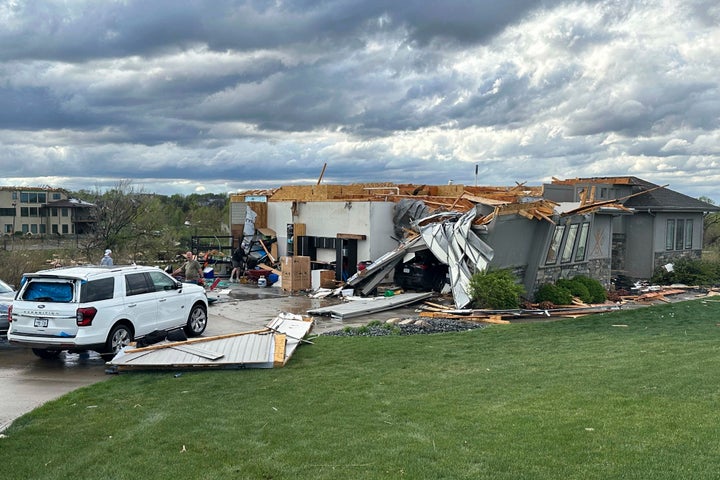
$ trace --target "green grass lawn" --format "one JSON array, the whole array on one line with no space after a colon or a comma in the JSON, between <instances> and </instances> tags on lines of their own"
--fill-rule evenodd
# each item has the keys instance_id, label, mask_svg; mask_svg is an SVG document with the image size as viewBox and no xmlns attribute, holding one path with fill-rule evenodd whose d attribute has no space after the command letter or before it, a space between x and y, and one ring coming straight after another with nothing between
<instances>
[{"instance_id":1,"label":"green grass lawn","mask_svg":"<svg viewBox=\"0 0 720 480\"><path fill-rule=\"evenodd\" d=\"M330 479L716 479L720 474L720 299L711 298L553 322L501 325L455 334L379 337L319 337L313 345L302 345L285 368L269 370L183 372L124 373L105 382L73 392L34 411L15 422L0 441L0 471L3 479L289 479L293 478Z\"/></svg>"}]
</instances>

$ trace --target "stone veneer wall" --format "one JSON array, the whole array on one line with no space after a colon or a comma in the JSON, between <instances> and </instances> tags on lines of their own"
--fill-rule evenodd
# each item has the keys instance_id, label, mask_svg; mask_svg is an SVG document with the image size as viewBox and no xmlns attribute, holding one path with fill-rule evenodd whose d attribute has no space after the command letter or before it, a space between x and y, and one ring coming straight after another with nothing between
<instances>
[{"instance_id":1,"label":"stone veneer wall","mask_svg":"<svg viewBox=\"0 0 720 480\"><path fill-rule=\"evenodd\" d=\"M623 271L625 266L626 244L626 238L624 234L614 233L612 239L612 269L618 271Z\"/></svg>"},{"instance_id":2,"label":"stone veneer wall","mask_svg":"<svg viewBox=\"0 0 720 480\"><path fill-rule=\"evenodd\" d=\"M654 268L656 268L676 261L681 258L701 259L702 255L702 250L684 250L682 251L672 251L656 252L654 256Z\"/></svg>"},{"instance_id":3,"label":"stone veneer wall","mask_svg":"<svg viewBox=\"0 0 720 480\"><path fill-rule=\"evenodd\" d=\"M544 284L553 283L560 278L571 278L582 275L598 280L606 289L610 289L611 271L611 262L609 258L602 259L590 260L583 263L542 267L539 269L532 294L533 297L539 287Z\"/></svg>"}]
</instances>

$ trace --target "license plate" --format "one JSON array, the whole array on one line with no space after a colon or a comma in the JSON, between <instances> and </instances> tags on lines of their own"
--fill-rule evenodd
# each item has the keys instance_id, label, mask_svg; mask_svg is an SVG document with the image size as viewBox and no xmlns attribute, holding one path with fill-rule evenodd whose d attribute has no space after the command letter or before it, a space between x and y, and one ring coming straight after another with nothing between
<instances>
[{"instance_id":1,"label":"license plate","mask_svg":"<svg viewBox=\"0 0 720 480\"><path fill-rule=\"evenodd\" d=\"M406 273L410 273L410 269L408 268L403 268L403 272Z\"/></svg>"},{"instance_id":2,"label":"license plate","mask_svg":"<svg viewBox=\"0 0 720 480\"><path fill-rule=\"evenodd\" d=\"M44 328L48 327L48 319L46 318L38 318L34 320L34 325L35 327Z\"/></svg>"}]
</instances>

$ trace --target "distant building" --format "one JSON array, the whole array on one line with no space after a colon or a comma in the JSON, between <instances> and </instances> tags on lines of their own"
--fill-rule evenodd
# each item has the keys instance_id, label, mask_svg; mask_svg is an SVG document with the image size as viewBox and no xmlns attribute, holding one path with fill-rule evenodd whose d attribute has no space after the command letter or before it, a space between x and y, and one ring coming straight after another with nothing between
<instances>
[{"instance_id":1,"label":"distant building","mask_svg":"<svg viewBox=\"0 0 720 480\"><path fill-rule=\"evenodd\" d=\"M69 197L66 191L47 187L0 187L0 230L3 235L23 234L38 235L69 235L89 233L96 222L93 204Z\"/></svg>"}]
</instances>

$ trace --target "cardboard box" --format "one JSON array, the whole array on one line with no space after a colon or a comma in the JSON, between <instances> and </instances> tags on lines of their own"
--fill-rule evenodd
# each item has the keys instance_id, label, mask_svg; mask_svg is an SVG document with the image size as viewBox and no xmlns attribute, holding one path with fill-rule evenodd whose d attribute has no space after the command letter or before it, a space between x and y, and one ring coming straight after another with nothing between
<instances>
[{"instance_id":1,"label":"cardboard box","mask_svg":"<svg viewBox=\"0 0 720 480\"><path fill-rule=\"evenodd\" d=\"M311 289L310 257L306 256L285 256L281 257L282 289L288 291L308 290Z\"/></svg>"}]
</instances>

